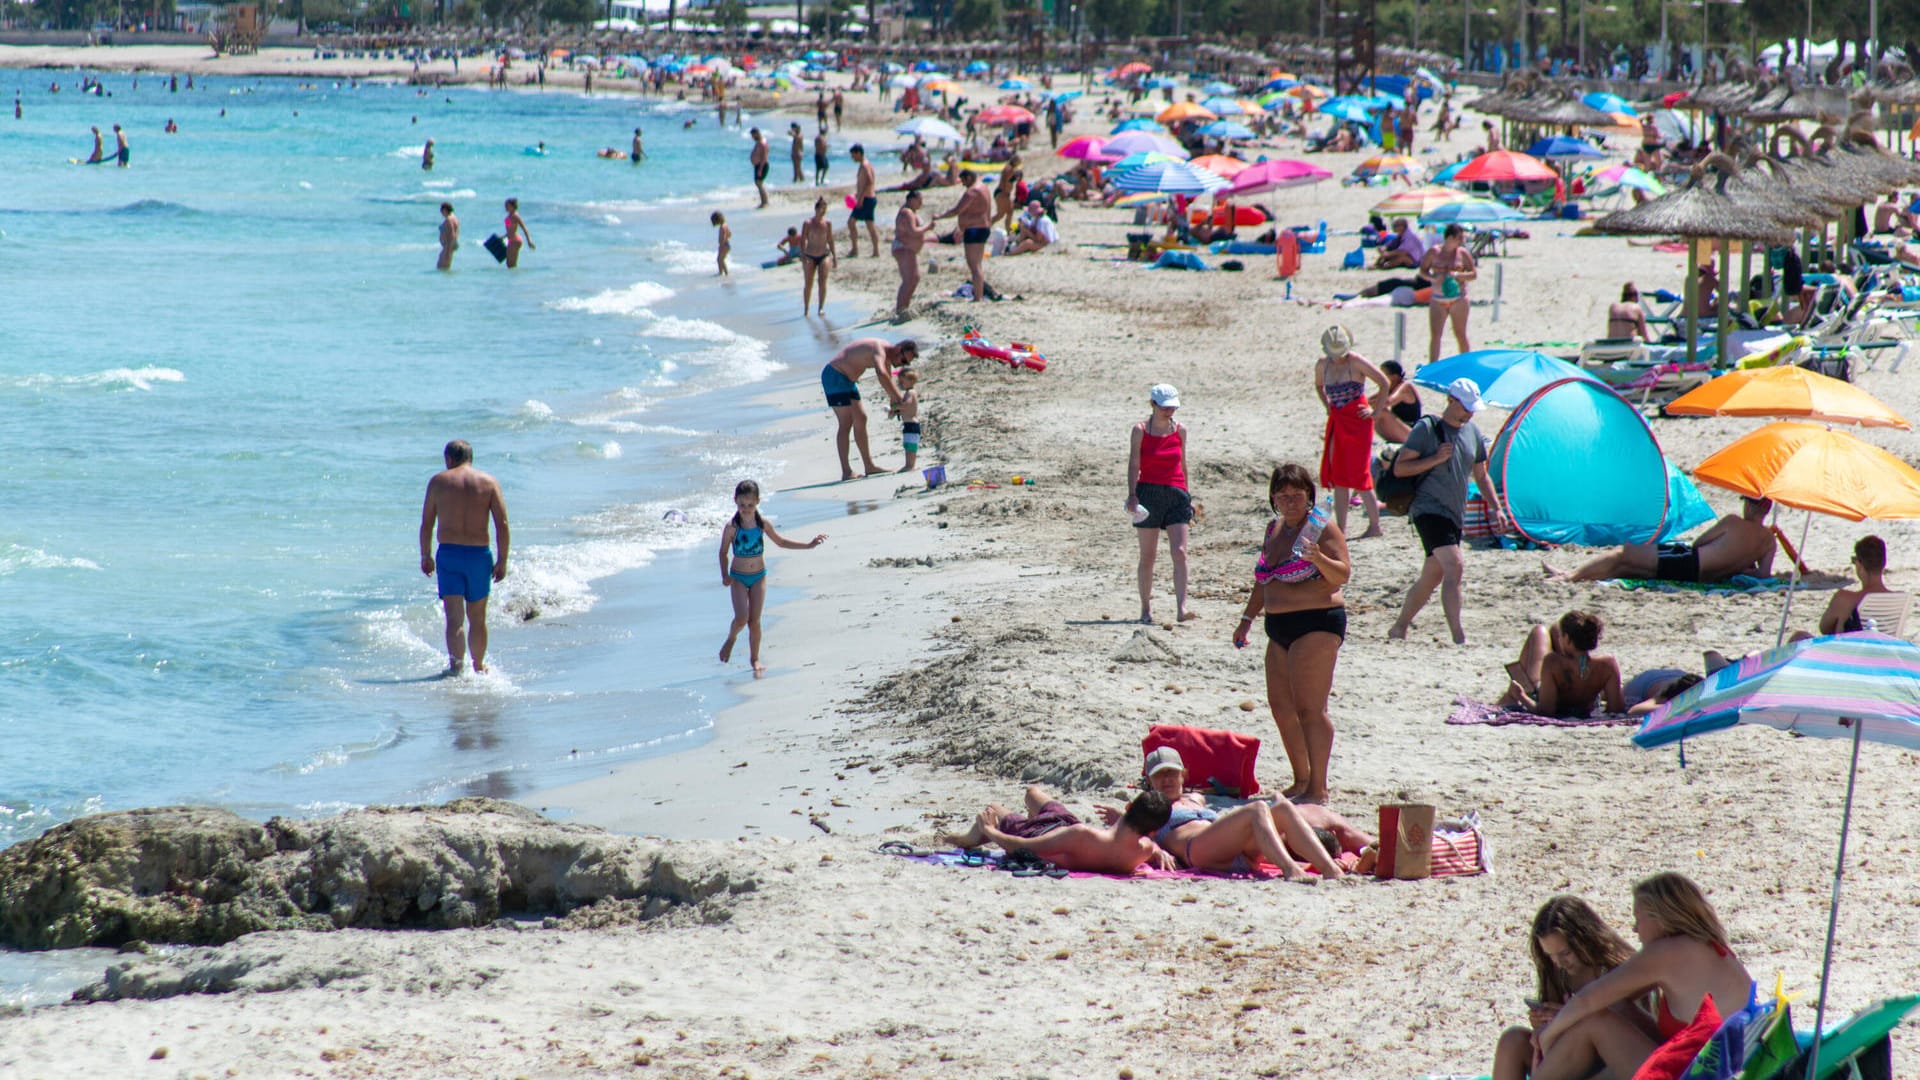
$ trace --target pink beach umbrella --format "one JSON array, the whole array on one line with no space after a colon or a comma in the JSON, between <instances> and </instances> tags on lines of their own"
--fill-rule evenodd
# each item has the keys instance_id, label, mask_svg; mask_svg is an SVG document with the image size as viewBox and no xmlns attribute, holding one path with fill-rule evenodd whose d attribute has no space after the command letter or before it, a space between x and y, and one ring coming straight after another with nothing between
<instances>
[{"instance_id":1,"label":"pink beach umbrella","mask_svg":"<svg viewBox=\"0 0 1920 1080\"><path fill-rule=\"evenodd\" d=\"M1032 123L1035 119L1034 114L1022 107L1010 105L996 105L981 110L975 117L977 123L987 126L1012 126L1023 123Z\"/></svg>"},{"instance_id":2,"label":"pink beach umbrella","mask_svg":"<svg viewBox=\"0 0 1920 1080\"><path fill-rule=\"evenodd\" d=\"M1059 156L1072 159L1099 159L1104 156L1103 149L1107 141L1105 137L1094 135L1087 135L1074 138L1058 150Z\"/></svg>"},{"instance_id":3,"label":"pink beach umbrella","mask_svg":"<svg viewBox=\"0 0 1920 1080\"><path fill-rule=\"evenodd\" d=\"M1298 160L1269 160L1257 162L1235 176L1227 195L1251 194L1321 182L1330 178L1332 174L1327 170Z\"/></svg>"},{"instance_id":4,"label":"pink beach umbrella","mask_svg":"<svg viewBox=\"0 0 1920 1080\"><path fill-rule=\"evenodd\" d=\"M1136 153L1157 152L1185 161L1191 157L1190 153L1175 140L1163 134L1143 131L1131 131L1109 138L1100 150L1099 159L1109 161L1118 161Z\"/></svg>"}]
</instances>

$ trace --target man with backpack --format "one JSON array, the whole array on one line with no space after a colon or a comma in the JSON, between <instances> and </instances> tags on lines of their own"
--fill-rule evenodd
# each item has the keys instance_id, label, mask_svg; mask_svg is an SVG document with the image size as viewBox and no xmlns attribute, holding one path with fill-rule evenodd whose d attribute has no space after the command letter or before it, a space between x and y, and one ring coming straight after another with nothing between
<instances>
[{"instance_id":1,"label":"man with backpack","mask_svg":"<svg viewBox=\"0 0 1920 1080\"><path fill-rule=\"evenodd\" d=\"M1472 424L1472 417L1482 406L1479 387L1472 379L1460 378L1449 385L1447 406L1442 414L1425 418L1413 426L1391 469L1395 478L1418 478L1407 512L1427 556L1388 637L1405 640L1413 619L1439 586L1446 619L1455 645L1467 643L1461 619L1464 560L1460 545L1464 526L1469 476L1478 486L1497 530L1506 526L1487 472L1488 446L1483 434Z\"/></svg>"}]
</instances>

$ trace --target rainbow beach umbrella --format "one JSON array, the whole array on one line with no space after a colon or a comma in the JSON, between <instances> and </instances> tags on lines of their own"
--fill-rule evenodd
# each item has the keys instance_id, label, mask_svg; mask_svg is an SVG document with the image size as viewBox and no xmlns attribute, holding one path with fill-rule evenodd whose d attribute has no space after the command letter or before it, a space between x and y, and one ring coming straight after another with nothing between
<instances>
[{"instance_id":1,"label":"rainbow beach umbrella","mask_svg":"<svg viewBox=\"0 0 1920 1080\"><path fill-rule=\"evenodd\" d=\"M1723 668L1652 714L1631 739L1637 746L1652 748L1740 724L1759 724L1806 736L1849 739L1852 745L1838 856L1834 871L1815 1031L1823 1031L1861 741L1872 741L1920 751L1920 647L1903 640L1865 631L1802 641L1747 658ZM1818 1076L1819 1045L1817 1040L1805 1075Z\"/></svg>"}]
</instances>

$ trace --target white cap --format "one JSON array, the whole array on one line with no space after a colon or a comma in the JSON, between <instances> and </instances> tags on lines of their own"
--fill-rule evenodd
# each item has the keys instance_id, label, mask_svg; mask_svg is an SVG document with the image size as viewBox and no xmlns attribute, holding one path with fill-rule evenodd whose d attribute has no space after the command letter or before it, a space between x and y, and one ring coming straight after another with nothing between
<instances>
[{"instance_id":1,"label":"white cap","mask_svg":"<svg viewBox=\"0 0 1920 1080\"><path fill-rule=\"evenodd\" d=\"M1167 408L1180 408L1180 403L1177 389L1169 384L1157 384L1150 388L1150 396L1153 404Z\"/></svg>"},{"instance_id":2,"label":"white cap","mask_svg":"<svg viewBox=\"0 0 1920 1080\"><path fill-rule=\"evenodd\" d=\"M1169 769L1176 769L1185 772L1184 763L1178 751L1170 746L1161 746L1147 755L1145 761L1144 774L1150 778L1157 773Z\"/></svg>"},{"instance_id":3,"label":"white cap","mask_svg":"<svg viewBox=\"0 0 1920 1080\"><path fill-rule=\"evenodd\" d=\"M1448 396L1459 403L1470 415L1482 410L1483 405L1478 384L1470 378L1462 377L1449 384L1447 390Z\"/></svg>"}]
</instances>

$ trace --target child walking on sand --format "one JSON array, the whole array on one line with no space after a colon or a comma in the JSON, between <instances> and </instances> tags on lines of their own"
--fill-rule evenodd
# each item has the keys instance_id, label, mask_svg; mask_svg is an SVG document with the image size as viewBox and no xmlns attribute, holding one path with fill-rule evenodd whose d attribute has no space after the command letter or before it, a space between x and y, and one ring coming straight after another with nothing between
<instances>
[{"instance_id":1,"label":"child walking on sand","mask_svg":"<svg viewBox=\"0 0 1920 1080\"><path fill-rule=\"evenodd\" d=\"M902 422L902 441L905 454L905 463L899 472L908 474L915 469L921 434L921 425L918 419L918 399L914 388L917 382L917 373L909 368L901 371L896 377L901 391L901 400L891 410Z\"/></svg>"},{"instance_id":2,"label":"child walking on sand","mask_svg":"<svg viewBox=\"0 0 1920 1080\"><path fill-rule=\"evenodd\" d=\"M727 260L731 245L731 231L722 212L714 211L709 220L718 230L717 263L719 276L729 276Z\"/></svg>"},{"instance_id":3,"label":"child walking on sand","mask_svg":"<svg viewBox=\"0 0 1920 1080\"><path fill-rule=\"evenodd\" d=\"M766 670L760 658L761 616L766 590L765 542L770 540L778 546L790 549L807 549L819 546L827 538L823 533L804 543L783 538L757 510L761 491L754 480L741 480L736 487L734 497L737 511L723 530L719 554L722 583L730 589L733 617L727 637L719 653L721 663L729 663L738 635L743 627L749 631L750 658L755 678L763 676Z\"/></svg>"}]
</instances>

